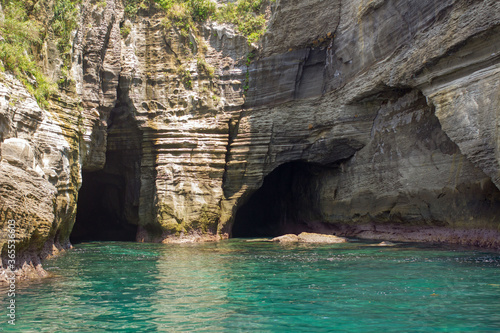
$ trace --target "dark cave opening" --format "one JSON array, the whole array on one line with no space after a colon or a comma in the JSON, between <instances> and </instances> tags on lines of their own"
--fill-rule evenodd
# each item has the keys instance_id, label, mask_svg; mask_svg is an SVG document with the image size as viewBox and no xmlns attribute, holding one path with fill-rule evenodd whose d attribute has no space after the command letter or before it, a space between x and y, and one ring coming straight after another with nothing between
<instances>
[{"instance_id":1,"label":"dark cave opening","mask_svg":"<svg viewBox=\"0 0 500 333\"><path fill-rule=\"evenodd\" d=\"M83 172L83 179L82 186L79 192L76 221L71 234L70 240L73 244L86 241L136 241L137 225L131 224L124 213L126 204L125 195L126 181L124 177L107 174L101 170L93 172Z\"/></svg>"},{"instance_id":2,"label":"dark cave opening","mask_svg":"<svg viewBox=\"0 0 500 333\"><path fill-rule=\"evenodd\" d=\"M299 161L294 161L279 166L264 178L263 185L255 192L241 206L236 213L230 237L237 238L264 237L273 237L288 233L299 233L303 231L311 231L307 222L317 219L315 206L317 193L314 191L316 176L324 170L325 166Z\"/></svg>"},{"instance_id":3,"label":"dark cave opening","mask_svg":"<svg viewBox=\"0 0 500 333\"><path fill-rule=\"evenodd\" d=\"M76 220L70 235L71 244L86 241L135 241L139 222L139 207L141 183L142 133L138 126L131 107L126 103L122 101L121 89L117 89L119 98L115 106L110 112L107 121L107 140L105 162L103 169L95 171L82 171L82 185L79 192Z\"/></svg>"}]
</instances>

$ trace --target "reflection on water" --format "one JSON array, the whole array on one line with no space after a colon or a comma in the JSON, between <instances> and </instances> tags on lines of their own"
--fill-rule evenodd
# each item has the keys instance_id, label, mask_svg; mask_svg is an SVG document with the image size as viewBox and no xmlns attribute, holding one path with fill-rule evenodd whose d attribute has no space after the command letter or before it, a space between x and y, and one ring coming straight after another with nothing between
<instances>
[{"instance_id":1,"label":"reflection on water","mask_svg":"<svg viewBox=\"0 0 500 333\"><path fill-rule=\"evenodd\" d=\"M192 245L178 245L171 246L171 251L163 252L157 264L158 272L158 285L157 296L153 305L155 311L154 320L158 330L166 331L179 327L188 327L192 330L197 329L204 329L208 322L214 331L222 331L224 326L219 326L219 322L227 315L223 310L229 299L226 284L226 261L222 255L232 253L230 249L219 249L216 244L210 244L208 248Z\"/></svg>"},{"instance_id":2,"label":"reflection on water","mask_svg":"<svg viewBox=\"0 0 500 333\"><path fill-rule=\"evenodd\" d=\"M378 247L366 242L324 245L283 245L266 242L247 242L243 240L230 240L217 243L180 245L107 242L82 244L44 265L55 277L21 287L16 298L18 320L14 330L5 324L1 325L6 331L27 332L167 332L176 331L234 332L265 331L282 332L323 331L376 332L493 331L500 329L500 253L406 244L389 247Z\"/></svg>"}]
</instances>

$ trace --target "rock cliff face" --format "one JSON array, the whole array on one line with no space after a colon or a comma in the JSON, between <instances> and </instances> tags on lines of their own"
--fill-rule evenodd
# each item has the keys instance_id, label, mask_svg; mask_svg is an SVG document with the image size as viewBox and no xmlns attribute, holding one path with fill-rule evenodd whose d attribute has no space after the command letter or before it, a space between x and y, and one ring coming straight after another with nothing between
<instances>
[{"instance_id":1,"label":"rock cliff face","mask_svg":"<svg viewBox=\"0 0 500 333\"><path fill-rule=\"evenodd\" d=\"M500 104L500 3L494 0L411 1L407 0L306 1L277 0L267 4L268 30L258 43L251 45L229 25L207 22L188 32L164 24L165 13L152 3L127 16L121 0L108 0L105 4L87 0L81 4L79 25L73 36L71 76L74 88L62 91L43 110L12 75L3 73L0 83L0 216L4 235L10 218L17 222L19 276L38 267L40 258L70 245L71 240L111 239L172 242L219 239L234 236L274 236L288 232L323 231L340 235L401 240L439 241L500 247L500 145L498 127ZM57 53L46 52L45 64L57 63ZM2 239L2 267L6 267L6 239ZM57 69L46 65L46 71L57 77Z\"/></svg>"},{"instance_id":2,"label":"rock cliff face","mask_svg":"<svg viewBox=\"0 0 500 333\"><path fill-rule=\"evenodd\" d=\"M436 240L499 246L498 221L495 212L498 208L498 171L496 121L499 103L498 78L498 4L493 2L447 1L438 3L431 1L355 1L332 6L331 19L318 29L318 33L306 48L263 52L264 56L250 67L250 89L240 123L238 135L231 146L228 168L229 180L226 184L228 207L234 207L227 215L228 227L239 220L234 208L241 205L246 214L240 214L243 226L233 228L239 233L259 234L253 226L263 228L262 233L279 233L304 228L321 228L343 234L411 240ZM276 34L285 34L290 17L302 15L287 8L287 17L281 18L279 4L269 27L282 26L284 30L269 30L262 45L279 38ZM266 175L269 181L249 199L249 194L261 187ZM271 226L268 211L280 222ZM264 206L263 214L250 213Z\"/></svg>"}]
</instances>

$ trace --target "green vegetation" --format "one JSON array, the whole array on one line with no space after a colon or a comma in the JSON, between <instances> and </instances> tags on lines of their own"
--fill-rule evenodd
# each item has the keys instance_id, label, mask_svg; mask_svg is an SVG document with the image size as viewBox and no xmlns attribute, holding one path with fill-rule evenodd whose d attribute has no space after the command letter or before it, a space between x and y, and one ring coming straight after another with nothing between
<instances>
[{"instance_id":1,"label":"green vegetation","mask_svg":"<svg viewBox=\"0 0 500 333\"><path fill-rule=\"evenodd\" d=\"M250 52L247 54L246 63L247 68L251 63L254 58L255 58L255 54L252 52Z\"/></svg>"},{"instance_id":2,"label":"green vegetation","mask_svg":"<svg viewBox=\"0 0 500 333\"><path fill-rule=\"evenodd\" d=\"M127 38L131 31L131 25L129 21L126 21L120 28L120 32L121 36L125 39Z\"/></svg>"},{"instance_id":3,"label":"green vegetation","mask_svg":"<svg viewBox=\"0 0 500 333\"><path fill-rule=\"evenodd\" d=\"M252 52L250 52L247 54L246 63L246 70L245 79L243 87L243 91L244 95L246 95L248 91L249 87L250 75L249 71L249 67L251 63L255 56L256 55Z\"/></svg>"},{"instance_id":4,"label":"green vegetation","mask_svg":"<svg viewBox=\"0 0 500 333\"><path fill-rule=\"evenodd\" d=\"M0 0L5 18L0 24L0 33L3 39L0 43L0 57L1 63L0 70L12 72L26 87L30 93L34 95L38 102L43 108L48 106L47 98L56 91L56 86L43 73L35 58L40 53L44 40L49 33L53 33L57 48L63 61L61 71L62 77L59 83L66 84L70 65L71 34L77 25L78 8L77 4L79 0L41 0L37 1L27 0Z\"/></svg>"},{"instance_id":5,"label":"green vegetation","mask_svg":"<svg viewBox=\"0 0 500 333\"><path fill-rule=\"evenodd\" d=\"M185 3L173 3L168 9L163 8L167 10L167 16L164 22L164 26L168 29L172 28L172 26L178 27L182 36L188 38L190 31L194 31L195 27L193 19L191 14L190 9Z\"/></svg>"},{"instance_id":6,"label":"green vegetation","mask_svg":"<svg viewBox=\"0 0 500 333\"><path fill-rule=\"evenodd\" d=\"M0 43L0 59L2 63L0 69L2 71L11 71L26 87L30 93L34 95L40 105L46 107L48 104L47 99L51 93L55 92L55 87L48 78L44 76L39 67L34 60L34 52L42 46L42 23L33 19L29 19L27 9L22 1L1 1L4 12L5 19L0 22L0 32L3 39Z\"/></svg>"},{"instance_id":7,"label":"green vegetation","mask_svg":"<svg viewBox=\"0 0 500 333\"><path fill-rule=\"evenodd\" d=\"M190 29L194 31L194 21L201 22L205 20L216 11L216 7L215 3L209 0L152 0L167 13L167 21L164 22L167 28L171 28L173 25L180 28L182 35L187 36ZM125 0L125 13L130 16L135 16L140 9L146 9L151 2L148 0Z\"/></svg>"},{"instance_id":8,"label":"green vegetation","mask_svg":"<svg viewBox=\"0 0 500 333\"><path fill-rule=\"evenodd\" d=\"M27 88L35 97L41 106L47 107L47 100L51 94L55 92L56 87L43 73L37 62L43 43L47 36L53 36L63 64L61 68L61 78L57 81L61 87L67 86L69 82L69 69L71 65L70 53L72 32L77 28L78 4L81 0L0 0L5 18L0 24L0 70L12 72ZM173 26L178 28L182 36L189 38L196 34L196 22L202 22L208 19L235 24L238 30L248 37L249 42L255 42L265 31L265 17L261 12L265 0L240 0L217 7L214 1L208 0L124 0L126 14L130 17L136 15L139 10L149 8L152 4L161 7L166 13L165 25L169 28ZM201 55L197 60L198 69L209 77L214 77L214 69L206 63ZM191 76L188 70L181 68L178 73L187 87L192 87ZM123 26L120 31L125 39L130 33L130 26ZM97 3L98 9L106 6L106 0L102 0ZM202 54L207 50L197 43Z\"/></svg>"},{"instance_id":9,"label":"green vegetation","mask_svg":"<svg viewBox=\"0 0 500 333\"><path fill-rule=\"evenodd\" d=\"M178 10L180 6L182 11L184 12L195 21L201 22L206 20L211 15L216 12L216 7L215 3L209 0L153 0L162 8L168 13L171 9Z\"/></svg>"},{"instance_id":10,"label":"green vegetation","mask_svg":"<svg viewBox=\"0 0 500 333\"><path fill-rule=\"evenodd\" d=\"M186 36L190 30L194 31L195 27L194 22L202 22L208 19L212 19L224 23L231 23L237 26L238 31L247 36L249 42L256 42L265 31L265 26L266 22L265 15L261 13L262 8L265 0L239 0L233 3L229 2L218 7L212 0L152 0L167 13L167 20L164 25L168 28L174 26L180 28L182 36ZM140 8L147 8L148 0L125 0L125 13L130 16L134 16Z\"/></svg>"},{"instance_id":11,"label":"green vegetation","mask_svg":"<svg viewBox=\"0 0 500 333\"><path fill-rule=\"evenodd\" d=\"M53 29L54 34L57 38L57 46L59 50L62 54L68 54L71 48L71 34L73 30L77 28L77 12L78 8L74 1L66 0L59 0L55 1L53 11L53 16L48 25Z\"/></svg>"},{"instance_id":12,"label":"green vegetation","mask_svg":"<svg viewBox=\"0 0 500 333\"><path fill-rule=\"evenodd\" d=\"M120 30L121 35L123 38L127 38L130 33L131 30L130 27L124 26L125 27L121 27Z\"/></svg>"},{"instance_id":13,"label":"green vegetation","mask_svg":"<svg viewBox=\"0 0 500 333\"><path fill-rule=\"evenodd\" d=\"M56 38L56 44L63 62L63 68L61 72L62 77L59 81L60 86L61 85L67 84L69 75L68 70L71 64L70 54L71 48L71 34L77 27L78 9L76 0L56 0L53 9L53 16L49 22L49 24ZM105 1L101 3L107 4Z\"/></svg>"},{"instance_id":14,"label":"green vegetation","mask_svg":"<svg viewBox=\"0 0 500 333\"><path fill-rule=\"evenodd\" d=\"M250 83L249 76L249 70L247 66L247 71L246 71L244 84L243 88L243 92L246 97L246 95L247 94L249 87L249 81Z\"/></svg>"},{"instance_id":15,"label":"green vegetation","mask_svg":"<svg viewBox=\"0 0 500 333\"><path fill-rule=\"evenodd\" d=\"M198 70L200 73L204 73L210 78L214 78L215 69L210 65L209 65L203 57L199 56L198 55L197 62L197 66Z\"/></svg>"},{"instance_id":16,"label":"green vegetation","mask_svg":"<svg viewBox=\"0 0 500 333\"><path fill-rule=\"evenodd\" d=\"M140 9L146 9L148 8L149 0L124 0L124 4L125 6L124 8L125 14L131 17L135 16L139 10Z\"/></svg>"},{"instance_id":17,"label":"green vegetation","mask_svg":"<svg viewBox=\"0 0 500 333\"><path fill-rule=\"evenodd\" d=\"M264 14L260 13L264 0L239 0L235 3L229 3L219 8L215 16L215 19L220 22L225 22L235 24L240 32L246 36L250 42L256 42L265 31L266 20Z\"/></svg>"},{"instance_id":18,"label":"green vegetation","mask_svg":"<svg viewBox=\"0 0 500 333\"><path fill-rule=\"evenodd\" d=\"M191 9L191 14L194 20L200 22L204 21L209 18L209 16L215 13L216 11L216 7L215 3L209 0L189 0L188 2L189 6Z\"/></svg>"},{"instance_id":19,"label":"green vegetation","mask_svg":"<svg viewBox=\"0 0 500 333\"><path fill-rule=\"evenodd\" d=\"M192 88L192 84L191 73L188 69L186 69L184 65L178 66L177 73L181 79L186 88L190 89Z\"/></svg>"}]
</instances>

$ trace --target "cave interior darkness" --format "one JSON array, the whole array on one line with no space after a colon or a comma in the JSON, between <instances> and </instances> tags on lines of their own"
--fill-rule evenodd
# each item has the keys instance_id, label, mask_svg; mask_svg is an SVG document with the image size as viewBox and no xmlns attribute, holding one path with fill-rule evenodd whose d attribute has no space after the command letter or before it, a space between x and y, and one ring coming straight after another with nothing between
<instances>
[{"instance_id":1,"label":"cave interior darkness","mask_svg":"<svg viewBox=\"0 0 500 333\"><path fill-rule=\"evenodd\" d=\"M130 224L125 215L125 194L126 182L124 176L119 176L107 174L103 171L97 171L93 172L84 172L82 186L79 192L76 221L70 236L70 241L74 244L87 241L136 241L137 225Z\"/></svg>"},{"instance_id":2,"label":"cave interior darkness","mask_svg":"<svg viewBox=\"0 0 500 333\"><path fill-rule=\"evenodd\" d=\"M119 100L111 112L108 120L106 160L103 170L82 172L82 185L79 191L76 220L70 235L70 242L74 244L86 241L135 241L139 222L140 170L142 151L142 134L132 113L127 104Z\"/></svg>"},{"instance_id":3,"label":"cave interior darkness","mask_svg":"<svg viewBox=\"0 0 500 333\"><path fill-rule=\"evenodd\" d=\"M251 195L237 211L231 232L231 238L273 237L288 233L299 233L303 231L311 231L307 224L308 220L314 219L315 214L314 205L316 193L313 178L326 167L299 161L282 164L264 178L263 185ZM84 172L82 186L79 193L77 217L70 239L73 244L88 241L135 241L137 232L138 210L134 210L130 214L130 203L131 187L126 175L109 173L104 170Z\"/></svg>"},{"instance_id":4,"label":"cave interior darkness","mask_svg":"<svg viewBox=\"0 0 500 333\"><path fill-rule=\"evenodd\" d=\"M317 202L314 180L317 174L325 170L325 166L299 161L294 161L279 166L264 178L263 185L251 195L248 199L237 211L232 229L231 238L273 237L288 233L299 233L303 231L311 231L306 221L316 220L317 216L314 203Z\"/></svg>"}]
</instances>

